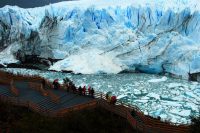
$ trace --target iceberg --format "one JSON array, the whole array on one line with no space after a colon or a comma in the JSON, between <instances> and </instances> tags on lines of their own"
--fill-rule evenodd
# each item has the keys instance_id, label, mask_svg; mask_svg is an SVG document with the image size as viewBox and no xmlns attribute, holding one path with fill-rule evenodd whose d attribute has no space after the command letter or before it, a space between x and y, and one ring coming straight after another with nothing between
<instances>
[{"instance_id":1,"label":"iceberg","mask_svg":"<svg viewBox=\"0 0 200 133\"><path fill-rule=\"evenodd\" d=\"M167 77L165 76L159 79L154 79L148 80L148 82L153 83L162 82L167 80Z\"/></svg>"},{"instance_id":2,"label":"iceberg","mask_svg":"<svg viewBox=\"0 0 200 133\"><path fill-rule=\"evenodd\" d=\"M4 65L21 61L16 55L17 51L10 51L10 55L13 59L4 59L3 53L9 46L18 45L21 55L36 55L41 58L50 59L56 59L57 62L53 63L49 69L59 71L63 70L86 74L99 73L118 73L125 70L133 70L148 73L168 73L180 76L184 78L189 78L189 74L194 73L199 73L200 60L200 5L198 0L147 0L142 0L138 1L132 0L83 0L79 1L74 1L62 2L41 7L25 9L14 6L6 6L0 9L0 64Z\"/></svg>"}]
</instances>

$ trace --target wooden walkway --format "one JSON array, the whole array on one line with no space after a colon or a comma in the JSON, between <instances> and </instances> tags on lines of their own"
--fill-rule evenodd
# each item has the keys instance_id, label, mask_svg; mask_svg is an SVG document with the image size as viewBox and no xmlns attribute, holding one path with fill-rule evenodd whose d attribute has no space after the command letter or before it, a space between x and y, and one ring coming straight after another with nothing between
<instances>
[{"instance_id":1,"label":"wooden walkway","mask_svg":"<svg viewBox=\"0 0 200 133\"><path fill-rule=\"evenodd\" d=\"M60 90L46 90L48 94L45 96L40 92L29 87L29 83L25 82L18 82L14 83L14 85L17 89L19 93L19 94L17 97L13 91L12 93L11 87L8 85L0 85L0 96L1 100L6 101L4 102L9 102L13 103L17 105L23 105L29 107L33 110L43 114L48 115L55 117L59 114L60 111L63 112L63 110L68 109L77 105L83 105L92 104L90 103L96 104L96 99L93 98L88 96L81 96L77 94L67 92ZM51 96L53 93L54 97L52 96ZM55 99L58 98L58 100ZM52 94L50 95L51 92Z\"/></svg>"},{"instance_id":2,"label":"wooden walkway","mask_svg":"<svg viewBox=\"0 0 200 133\"><path fill-rule=\"evenodd\" d=\"M6 102L10 102L17 105L25 106L38 113L52 117L63 117L67 113L72 111L79 110L87 108L91 108L99 106L120 116L124 118L129 122L132 127L141 132L150 133L187 133L191 130L189 125L178 125L167 122L163 122L157 119L151 118L153 117L146 116L142 113L138 107L124 103L117 102L116 105L109 104L106 100L105 94L96 91L93 99L91 96L81 96L75 93L70 92L66 92L63 88L59 90L53 90L50 82L47 80L37 76L31 76L15 75L8 73L0 71L0 100ZM45 90L41 84L44 79L45 81Z\"/></svg>"}]
</instances>

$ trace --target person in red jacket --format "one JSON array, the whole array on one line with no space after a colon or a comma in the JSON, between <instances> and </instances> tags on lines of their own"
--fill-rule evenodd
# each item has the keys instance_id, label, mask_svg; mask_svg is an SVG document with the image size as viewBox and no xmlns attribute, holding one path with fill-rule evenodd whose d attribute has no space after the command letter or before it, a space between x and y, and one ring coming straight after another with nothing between
<instances>
[{"instance_id":1,"label":"person in red jacket","mask_svg":"<svg viewBox=\"0 0 200 133\"><path fill-rule=\"evenodd\" d=\"M86 93L86 86L84 86L82 92L83 90L83 95L87 94Z\"/></svg>"},{"instance_id":2,"label":"person in red jacket","mask_svg":"<svg viewBox=\"0 0 200 133\"><path fill-rule=\"evenodd\" d=\"M116 96L112 96L111 99L111 104L115 105L114 104L116 103L117 99L117 97Z\"/></svg>"}]
</instances>

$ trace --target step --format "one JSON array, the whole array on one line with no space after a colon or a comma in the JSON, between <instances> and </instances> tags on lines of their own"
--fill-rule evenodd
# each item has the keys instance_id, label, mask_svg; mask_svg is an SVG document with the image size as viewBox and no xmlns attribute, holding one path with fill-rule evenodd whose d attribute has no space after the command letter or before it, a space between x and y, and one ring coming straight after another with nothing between
<instances>
[{"instance_id":1,"label":"step","mask_svg":"<svg viewBox=\"0 0 200 133\"><path fill-rule=\"evenodd\" d=\"M0 94L5 95L3 96L8 96L13 97L14 96L10 91L9 86L6 86L0 85Z\"/></svg>"},{"instance_id":2,"label":"step","mask_svg":"<svg viewBox=\"0 0 200 133\"><path fill-rule=\"evenodd\" d=\"M79 95L71 94L66 95L68 94L64 95L65 96L61 97L59 104L56 104L58 105L52 108L53 109L59 109L65 107L63 105L67 102L71 101L72 100L78 96Z\"/></svg>"},{"instance_id":3,"label":"step","mask_svg":"<svg viewBox=\"0 0 200 133\"><path fill-rule=\"evenodd\" d=\"M51 110L51 108L57 105L57 103L52 102L51 99L48 98L44 100L38 103L37 103L40 107Z\"/></svg>"},{"instance_id":4,"label":"step","mask_svg":"<svg viewBox=\"0 0 200 133\"><path fill-rule=\"evenodd\" d=\"M80 104L86 103L94 99L85 97L77 95L73 97L69 100L63 103L60 107L62 108L66 108L74 106Z\"/></svg>"}]
</instances>

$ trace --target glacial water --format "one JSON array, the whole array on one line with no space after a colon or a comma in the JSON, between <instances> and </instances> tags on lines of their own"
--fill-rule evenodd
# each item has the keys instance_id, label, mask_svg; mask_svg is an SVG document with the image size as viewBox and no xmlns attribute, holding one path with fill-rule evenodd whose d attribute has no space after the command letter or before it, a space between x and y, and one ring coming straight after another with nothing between
<instances>
[{"instance_id":1,"label":"glacial water","mask_svg":"<svg viewBox=\"0 0 200 133\"><path fill-rule=\"evenodd\" d=\"M21 69L15 68L6 68L1 70L28 75L39 75L43 77L47 78L52 81L58 78L61 83L62 79L66 77L70 78L77 86L83 85L95 87L94 88L99 91L105 92L111 91L115 95L116 95L118 99L133 105L137 105L144 113L149 115L153 117L157 117L160 116L162 120L167 120L174 123L180 123L185 124L190 123L190 115L197 115L199 110L200 104L200 83L194 82L190 82L186 80L177 79L165 76L161 76L155 75L137 73L123 74L103 74L93 75L95 74L89 75L76 75L65 73L34 70Z\"/></svg>"}]
</instances>

